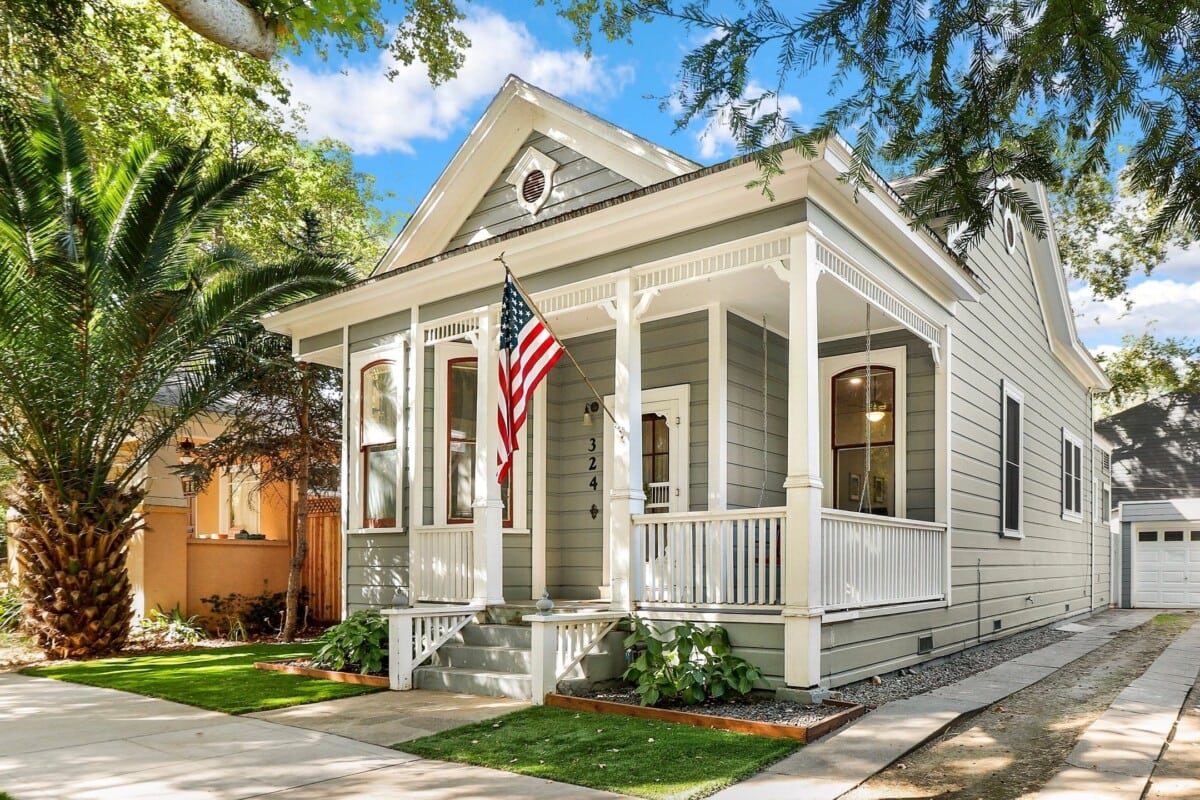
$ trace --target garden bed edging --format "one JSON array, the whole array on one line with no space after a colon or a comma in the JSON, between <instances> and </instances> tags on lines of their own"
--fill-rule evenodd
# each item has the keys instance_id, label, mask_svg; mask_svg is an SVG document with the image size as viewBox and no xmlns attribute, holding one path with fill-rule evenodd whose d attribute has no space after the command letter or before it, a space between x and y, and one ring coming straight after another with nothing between
<instances>
[{"instance_id":1,"label":"garden bed edging","mask_svg":"<svg viewBox=\"0 0 1200 800\"><path fill-rule=\"evenodd\" d=\"M387 688L389 684L389 677L383 676L367 675L306 667L284 662L254 662L254 668L281 672L308 677L322 679L351 684Z\"/></svg>"},{"instance_id":2,"label":"garden bed edging","mask_svg":"<svg viewBox=\"0 0 1200 800\"><path fill-rule=\"evenodd\" d=\"M867 709L864 705L835 700L825 700L823 704L844 708L842 712L832 715L811 726L786 725L635 705L617 702L550 693L545 696L545 705L571 710L601 712L748 734L787 739L810 743L866 713Z\"/></svg>"}]
</instances>

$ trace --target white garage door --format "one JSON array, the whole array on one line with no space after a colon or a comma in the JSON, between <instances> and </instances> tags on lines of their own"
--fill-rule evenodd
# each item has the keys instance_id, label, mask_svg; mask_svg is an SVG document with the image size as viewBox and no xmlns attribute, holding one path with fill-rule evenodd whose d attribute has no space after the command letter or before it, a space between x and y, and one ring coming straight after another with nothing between
<instances>
[{"instance_id":1,"label":"white garage door","mask_svg":"<svg viewBox=\"0 0 1200 800\"><path fill-rule=\"evenodd\" d=\"M1134 533L1132 605L1136 607L1200 607L1200 520L1183 527L1178 522L1156 529L1143 528Z\"/></svg>"}]
</instances>

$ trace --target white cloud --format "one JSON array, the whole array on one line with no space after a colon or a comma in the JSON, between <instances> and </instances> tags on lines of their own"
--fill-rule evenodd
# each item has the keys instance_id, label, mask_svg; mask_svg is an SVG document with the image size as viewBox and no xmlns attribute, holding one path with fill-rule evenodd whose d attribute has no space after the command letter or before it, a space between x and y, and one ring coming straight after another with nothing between
<instances>
[{"instance_id":1,"label":"white cloud","mask_svg":"<svg viewBox=\"0 0 1200 800\"><path fill-rule=\"evenodd\" d=\"M737 143L730 128L729 115L726 111L716 115L700 130L695 133L698 156L703 159L714 159L731 156L737 151ZM755 120L777 110L783 114L794 119L802 110L802 104L797 96L786 94L780 94L765 101L754 116ZM751 101L765 94L767 90L754 80L747 85L742 101ZM787 131L778 131L779 138L785 138L789 135Z\"/></svg>"},{"instance_id":2,"label":"white cloud","mask_svg":"<svg viewBox=\"0 0 1200 800\"><path fill-rule=\"evenodd\" d=\"M1197 279L1192 281L1156 277L1141 281L1130 288L1129 297L1132 305L1127 309L1123 299L1105 301L1093 299L1090 289L1084 286L1071 291L1071 300L1078 318L1077 324L1081 338L1095 349L1103 345L1116 345L1124 334L1140 335L1150 327L1157 336L1196 337L1200 332L1198 317L1200 310L1200 276L1193 271L1189 277Z\"/></svg>"},{"instance_id":3,"label":"white cloud","mask_svg":"<svg viewBox=\"0 0 1200 800\"><path fill-rule=\"evenodd\" d=\"M385 52L376 63L343 71L313 69L292 63L287 71L293 87L293 100L309 107L305 116L307 132L313 138L332 137L345 142L358 153L367 155L385 151L413 152L413 142L420 139L442 140L469 121L477 103L496 94L505 75L513 73L552 93L566 97L586 96L603 99L615 96L634 79L632 67L621 65L610 67L603 58L588 59L575 50L545 50L524 25L483 7L475 5L462 27L473 44L457 77L436 88L429 85L424 64L394 65L400 73L390 82L384 73L393 63Z\"/></svg>"}]
</instances>

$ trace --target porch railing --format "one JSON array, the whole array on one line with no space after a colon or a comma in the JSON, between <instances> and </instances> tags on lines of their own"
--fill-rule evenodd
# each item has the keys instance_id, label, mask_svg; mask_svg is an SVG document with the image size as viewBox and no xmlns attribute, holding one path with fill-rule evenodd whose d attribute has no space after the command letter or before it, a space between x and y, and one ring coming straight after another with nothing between
<instances>
[{"instance_id":1,"label":"porch railing","mask_svg":"<svg viewBox=\"0 0 1200 800\"><path fill-rule=\"evenodd\" d=\"M786 522L784 508L765 508L732 511L634 515L633 589L635 602L650 603L696 605L775 606L782 604L782 564Z\"/></svg>"},{"instance_id":2,"label":"porch railing","mask_svg":"<svg viewBox=\"0 0 1200 800\"><path fill-rule=\"evenodd\" d=\"M461 602L469 600L474 596L474 564L473 549L474 531L471 525L416 528L411 539L410 570L414 601L431 602Z\"/></svg>"},{"instance_id":3,"label":"porch railing","mask_svg":"<svg viewBox=\"0 0 1200 800\"><path fill-rule=\"evenodd\" d=\"M408 690L413 688L412 672L486 608L483 604L433 607L383 609L382 613L389 621L389 685L392 690Z\"/></svg>"},{"instance_id":4,"label":"porch railing","mask_svg":"<svg viewBox=\"0 0 1200 800\"><path fill-rule=\"evenodd\" d=\"M886 517L829 509L822 509L822 600L825 611L833 611L938 600L945 598L946 524Z\"/></svg>"},{"instance_id":5,"label":"porch railing","mask_svg":"<svg viewBox=\"0 0 1200 800\"><path fill-rule=\"evenodd\" d=\"M647 513L653 512L657 513L670 508L670 494L671 484L668 482L655 482L647 484L647 494L644 507Z\"/></svg>"}]
</instances>

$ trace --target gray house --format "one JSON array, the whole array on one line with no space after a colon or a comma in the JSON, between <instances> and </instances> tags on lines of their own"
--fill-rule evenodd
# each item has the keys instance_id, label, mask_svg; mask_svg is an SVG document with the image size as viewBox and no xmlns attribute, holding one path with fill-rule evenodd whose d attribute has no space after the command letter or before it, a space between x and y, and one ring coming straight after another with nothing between
<instances>
[{"instance_id":1,"label":"gray house","mask_svg":"<svg viewBox=\"0 0 1200 800\"><path fill-rule=\"evenodd\" d=\"M705 168L510 77L370 278L346 290L286 309L265 320L268 328L293 336L296 355L344 368L347 398L344 473L347 610L391 605L399 589L416 607L392 614L405 671L431 655L440 668L486 671L487 662L438 663L435 650L470 629L485 610L493 620L548 591L566 613L533 624L532 694L582 661L615 620L630 613L667 625L682 619L724 624L737 650L765 669L768 685L808 691L837 685L1109 605L1110 536L1093 511L1092 394L1107 382L1077 338L1053 238L1039 239L1006 215L966 262L954 257L942 231L911 227L898 195L882 180L856 197L839 179L851 157L843 141L828 141L813 160L788 152L771 200L746 187L758 168L744 158ZM495 483L496 334L502 255L607 403L611 421L566 358L538 389L510 483Z\"/></svg>"},{"instance_id":2,"label":"gray house","mask_svg":"<svg viewBox=\"0 0 1200 800\"><path fill-rule=\"evenodd\" d=\"M1114 523L1118 566L1114 571L1118 601L1121 607L1200 607L1200 393L1177 392L1160 396L1096 422L1096 431L1111 447L1111 504L1118 509Z\"/></svg>"}]
</instances>

